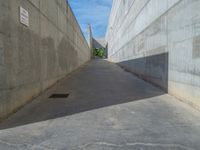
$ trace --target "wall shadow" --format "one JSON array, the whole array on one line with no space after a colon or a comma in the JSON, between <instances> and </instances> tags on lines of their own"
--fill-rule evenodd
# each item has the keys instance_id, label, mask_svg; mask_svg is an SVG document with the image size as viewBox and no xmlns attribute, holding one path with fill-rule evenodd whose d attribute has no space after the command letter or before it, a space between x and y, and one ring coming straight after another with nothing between
<instances>
[{"instance_id":1,"label":"wall shadow","mask_svg":"<svg viewBox=\"0 0 200 150\"><path fill-rule=\"evenodd\" d=\"M166 92L168 92L168 53L164 53L156 55L130 60L126 61L124 61L117 64L126 70L126 71L130 72L147 81L159 87Z\"/></svg>"},{"instance_id":2,"label":"wall shadow","mask_svg":"<svg viewBox=\"0 0 200 150\"><path fill-rule=\"evenodd\" d=\"M34 123L68 116L88 111L106 107L126 103L142 100L146 100L146 98L150 98L158 96L165 94L164 91L142 80L135 76L130 73L123 70L118 66L104 60L94 60L87 65L83 67L66 78L57 83L57 85L51 88L45 92L31 103L6 120L0 124L0 130L4 129L11 128ZM69 93L69 96L66 98L48 98L55 93Z\"/></svg>"}]
</instances>

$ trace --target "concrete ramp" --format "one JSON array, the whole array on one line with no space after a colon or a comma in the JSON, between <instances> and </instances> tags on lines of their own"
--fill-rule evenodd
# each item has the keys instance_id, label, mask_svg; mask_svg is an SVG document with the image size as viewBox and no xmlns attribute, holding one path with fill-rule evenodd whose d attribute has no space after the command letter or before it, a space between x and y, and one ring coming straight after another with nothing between
<instances>
[{"instance_id":1,"label":"concrete ramp","mask_svg":"<svg viewBox=\"0 0 200 150\"><path fill-rule=\"evenodd\" d=\"M115 64L102 60L95 60L84 66L61 81L55 86L44 93L31 103L1 124L0 125L0 149L19 150L33 149L64 150L118 150L185 150L199 150L200 145L199 141L200 135L200 112L170 96L158 88L138 78L127 72ZM60 94L70 94L67 96L54 98L50 97L55 93Z\"/></svg>"}]
</instances>

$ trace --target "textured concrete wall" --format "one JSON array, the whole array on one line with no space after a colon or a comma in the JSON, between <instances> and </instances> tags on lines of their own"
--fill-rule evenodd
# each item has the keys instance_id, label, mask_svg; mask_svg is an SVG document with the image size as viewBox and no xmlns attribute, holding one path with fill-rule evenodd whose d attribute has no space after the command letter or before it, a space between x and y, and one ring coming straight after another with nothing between
<instances>
[{"instance_id":1,"label":"textured concrete wall","mask_svg":"<svg viewBox=\"0 0 200 150\"><path fill-rule=\"evenodd\" d=\"M93 38L93 48L106 48L106 45L105 38Z\"/></svg>"},{"instance_id":2,"label":"textured concrete wall","mask_svg":"<svg viewBox=\"0 0 200 150\"><path fill-rule=\"evenodd\" d=\"M74 16L68 4L66 4L66 0L0 0L0 118L4 117L10 113L11 113L23 105L43 91L52 85L57 81L90 59L90 53L88 45ZM26 27L19 22L19 7L21 6L29 11L29 20L30 26Z\"/></svg>"},{"instance_id":3,"label":"textured concrete wall","mask_svg":"<svg viewBox=\"0 0 200 150\"><path fill-rule=\"evenodd\" d=\"M200 39L200 0L114 0L109 23L108 30L106 36L106 40L108 43L108 57L113 61L118 63L126 69L155 84L172 94L197 108L200 108Z\"/></svg>"}]
</instances>

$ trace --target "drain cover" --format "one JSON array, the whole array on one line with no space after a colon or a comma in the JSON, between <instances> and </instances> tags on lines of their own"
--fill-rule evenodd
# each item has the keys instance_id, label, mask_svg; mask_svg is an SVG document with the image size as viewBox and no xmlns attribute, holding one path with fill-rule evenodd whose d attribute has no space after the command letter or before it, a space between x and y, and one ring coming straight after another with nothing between
<instances>
[{"instance_id":1,"label":"drain cover","mask_svg":"<svg viewBox=\"0 0 200 150\"><path fill-rule=\"evenodd\" d=\"M69 95L70 94L53 94L48 98L67 98Z\"/></svg>"}]
</instances>

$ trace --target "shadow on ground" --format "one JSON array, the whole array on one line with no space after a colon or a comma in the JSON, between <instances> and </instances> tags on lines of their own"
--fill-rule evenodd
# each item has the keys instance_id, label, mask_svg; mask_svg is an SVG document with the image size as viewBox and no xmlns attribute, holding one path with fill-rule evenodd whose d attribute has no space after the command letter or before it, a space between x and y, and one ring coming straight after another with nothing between
<instances>
[{"instance_id":1,"label":"shadow on ground","mask_svg":"<svg viewBox=\"0 0 200 150\"><path fill-rule=\"evenodd\" d=\"M122 69L118 66L105 60L94 60L92 61L61 81L56 85L44 93L36 99L31 103L26 106L15 114L0 124L0 129L5 129L24 125L57 118L71 115L87 111L109 106L125 103L141 100L165 94L165 92L127 72ZM68 98L48 98L53 94L69 94Z\"/></svg>"}]
</instances>

